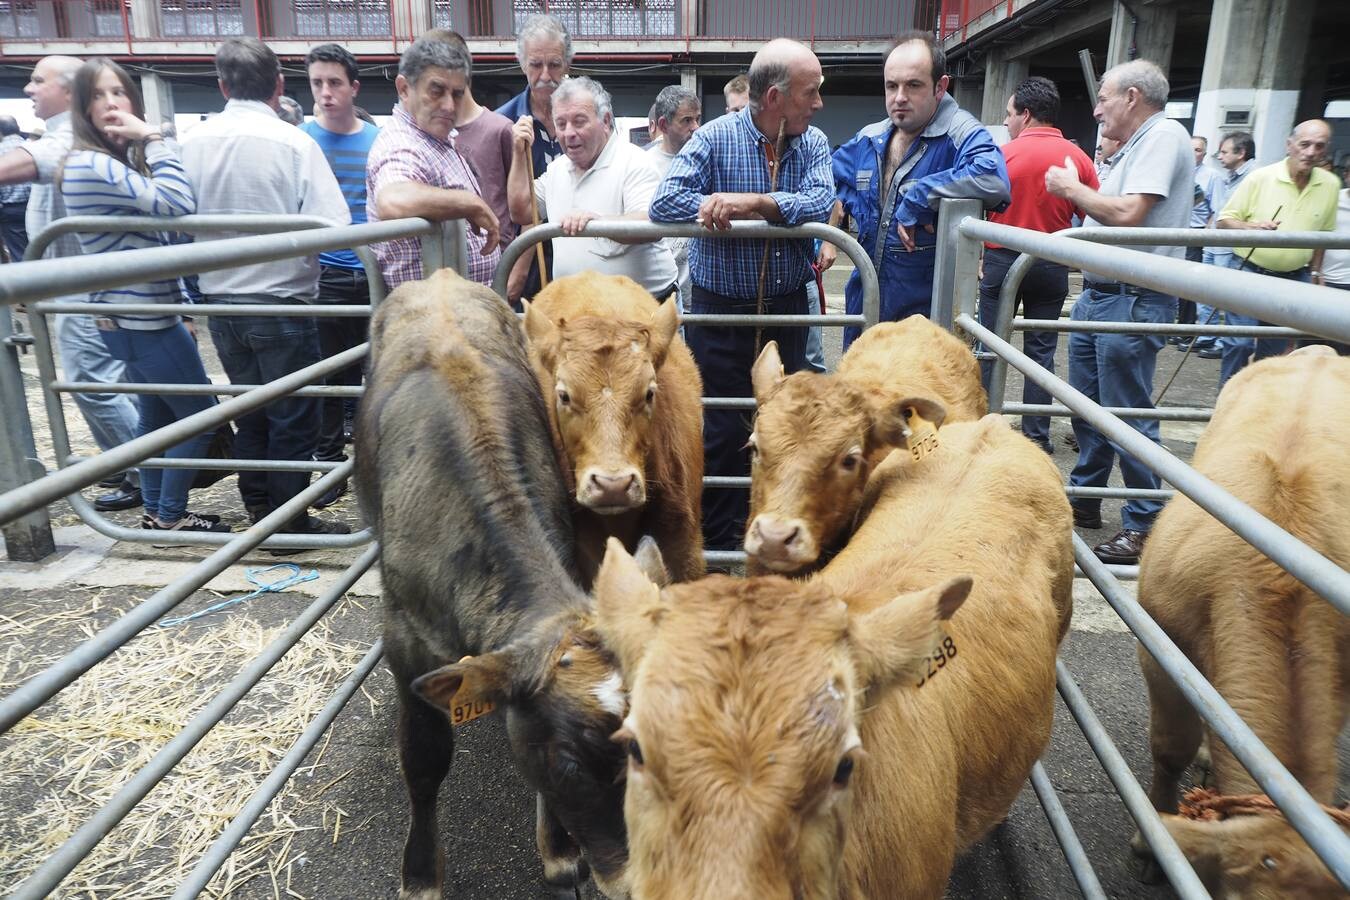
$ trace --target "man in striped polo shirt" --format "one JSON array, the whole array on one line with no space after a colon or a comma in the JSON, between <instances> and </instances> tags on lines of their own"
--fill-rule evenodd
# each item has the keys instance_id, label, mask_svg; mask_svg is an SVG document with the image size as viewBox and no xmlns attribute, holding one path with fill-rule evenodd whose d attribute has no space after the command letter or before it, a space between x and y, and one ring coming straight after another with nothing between
<instances>
[{"instance_id":1,"label":"man in striped polo shirt","mask_svg":"<svg viewBox=\"0 0 1350 900\"><path fill-rule=\"evenodd\" d=\"M379 132L378 127L355 116L355 100L360 88L356 58L344 47L331 43L314 47L306 57L307 73L316 105L316 118L299 126L320 145L346 200L353 225L366 222L366 166L369 152ZM321 253L318 303L369 305L371 293L363 265L351 249ZM327 462L345 461L344 449L356 403L343 398L326 398L321 401L320 436L314 459ZM322 356L330 357L367 340L369 317L321 317L316 320ZM355 363L325 379L328 385L358 386L361 382L361 364ZM345 479L317 500L313 506L322 509L336 502L348 489Z\"/></svg>"}]
</instances>

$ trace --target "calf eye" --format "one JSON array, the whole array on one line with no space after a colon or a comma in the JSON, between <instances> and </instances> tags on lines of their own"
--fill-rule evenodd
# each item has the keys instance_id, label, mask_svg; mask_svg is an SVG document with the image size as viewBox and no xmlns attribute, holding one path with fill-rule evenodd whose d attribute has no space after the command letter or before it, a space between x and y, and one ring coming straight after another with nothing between
<instances>
[{"instance_id":1,"label":"calf eye","mask_svg":"<svg viewBox=\"0 0 1350 900\"><path fill-rule=\"evenodd\" d=\"M1277 867L1277 862L1272 856L1264 856L1261 861L1262 865L1269 870L1275 870Z\"/></svg>"},{"instance_id":2,"label":"calf eye","mask_svg":"<svg viewBox=\"0 0 1350 900\"><path fill-rule=\"evenodd\" d=\"M649 386L646 392L645 401L648 406L651 406L654 402L656 391L654 386Z\"/></svg>"},{"instance_id":3,"label":"calf eye","mask_svg":"<svg viewBox=\"0 0 1350 900\"><path fill-rule=\"evenodd\" d=\"M834 776L833 781L836 786L841 788L847 786L854 768L854 762L852 756L845 756L840 761L836 769Z\"/></svg>"},{"instance_id":4,"label":"calf eye","mask_svg":"<svg viewBox=\"0 0 1350 900\"><path fill-rule=\"evenodd\" d=\"M854 451L846 455L841 461L841 466L845 471L852 472L856 470L862 461L861 453Z\"/></svg>"},{"instance_id":5,"label":"calf eye","mask_svg":"<svg viewBox=\"0 0 1350 900\"><path fill-rule=\"evenodd\" d=\"M559 404L563 406L568 406L570 403L570 394L566 389L561 386L557 388L557 396Z\"/></svg>"},{"instance_id":6,"label":"calf eye","mask_svg":"<svg viewBox=\"0 0 1350 900\"><path fill-rule=\"evenodd\" d=\"M626 751L635 766L639 767L643 766L644 761L640 746L636 739L630 739L627 743Z\"/></svg>"}]
</instances>

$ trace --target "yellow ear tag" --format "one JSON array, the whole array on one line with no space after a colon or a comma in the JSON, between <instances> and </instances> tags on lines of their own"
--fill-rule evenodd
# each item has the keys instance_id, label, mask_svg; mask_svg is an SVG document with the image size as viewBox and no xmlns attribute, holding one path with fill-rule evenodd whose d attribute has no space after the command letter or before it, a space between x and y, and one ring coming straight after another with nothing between
<instances>
[{"instance_id":1,"label":"yellow ear tag","mask_svg":"<svg viewBox=\"0 0 1350 900\"><path fill-rule=\"evenodd\" d=\"M940 446L936 427L930 422L922 417L914 410L910 408L907 418L907 424L910 431L907 441L912 458L917 463L938 450Z\"/></svg>"},{"instance_id":2,"label":"yellow ear tag","mask_svg":"<svg viewBox=\"0 0 1350 900\"><path fill-rule=\"evenodd\" d=\"M466 724L495 710L495 705L492 701L484 699L472 699L466 696L460 696L467 694L468 680L465 679L451 699L449 706L449 715L452 725L457 726ZM470 659L470 655L461 658L460 662Z\"/></svg>"}]
</instances>

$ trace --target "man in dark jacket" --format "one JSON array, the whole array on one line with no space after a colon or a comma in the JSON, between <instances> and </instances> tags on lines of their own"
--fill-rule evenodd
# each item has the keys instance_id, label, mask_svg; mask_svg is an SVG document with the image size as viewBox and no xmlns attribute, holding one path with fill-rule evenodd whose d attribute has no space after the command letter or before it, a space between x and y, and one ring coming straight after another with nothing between
<instances>
[{"instance_id":1,"label":"man in dark jacket","mask_svg":"<svg viewBox=\"0 0 1350 900\"><path fill-rule=\"evenodd\" d=\"M880 279L882 321L893 321L930 310L936 241L934 233L938 203L942 198L972 198L981 200L987 209L1001 210L1010 199L1010 186L1004 160L988 131L949 96L944 52L927 33L911 32L901 36L884 63L884 86L888 118L866 127L833 153L833 175L839 201L830 220L836 224L845 211L857 221L860 243L870 254ZM846 309L854 315L862 312L862 282L856 271L846 286ZM824 244L819 262L825 268L833 263L836 249ZM845 346L858 335L855 327L845 331Z\"/></svg>"}]
</instances>

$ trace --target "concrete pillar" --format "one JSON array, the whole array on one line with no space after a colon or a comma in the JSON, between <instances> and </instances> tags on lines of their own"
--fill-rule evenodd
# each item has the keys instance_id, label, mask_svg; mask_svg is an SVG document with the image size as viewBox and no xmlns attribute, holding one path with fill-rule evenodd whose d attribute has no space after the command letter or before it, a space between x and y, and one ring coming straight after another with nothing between
<instances>
[{"instance_id":1,"label":"concrete pillar","mask_svg":"<svg viewBox=\"0 0 1350 900\"><path fill-rule=\"evenodd\" d=\"M174 121L175 110L171 84L161 76L152 72L143 72L141 76L140 85L145 104L145 121L152 125L157 125L165 121Z\"/></svg>"},{"instance_id":2,"label":"concrete pillar","mask_svg":"<svg viewBox=\"0 0 1350 900\"><path fill-rule=\"evenodd\" d=\"M996 49L989 54L986 65L982 95L981 107L964 107L981 118L985 125L1002 123L1005 117L1007 101L1017 86L1029 76L1029 63L1028 59L1011 59L1005 52Z\"/></svg>"},{"instance_id":3,"label":"concrete pillar","mask_svg":"<svg viewBox=\"0 0 1350 900\"><path fill-rule=\"evenodd\" d=\"M130 23L133 36L142 39L159 37L161 33L161 4L155 0L131 0L129 12Z\"/></svg>"},{"instance_id":4,"label":"concrete pillar","mask_svg":"<svg viewBox=\"0 0 1350 900\"><path fill-rule=\"evenodd\" d=\"M950 84L949 89L960 106L974 115L982 114L985 92L984 79L978 77L953 78Z\"/></svg>"},{"instance_id":5,"label":"concrete pillar","mask_svg":"<svg viewBox=\"0 0 1350 900\"><path fill-rule=\"evenodd\" d=\"M1131 0L1128 6L1119 0L1114 5L1107 54L1106 68L1134 59L1144 59L1157 63L1166 74L1170 68L1177 18L1176 6L1142 0Z\"/></svg>"},{"instance_id":6,"label":"concrete pillar","mask_svg":"<svg viewBox=\"0 0 1350 900\"><path fill-rule=\"evenodd\" d=\"M680 85L692 91L698 96L702 97L702 78L694 66L683 67L680 71Z\"/></svg>"},{"instance_id":7,"label":"concrete pillar","mask_svg":"<svg viewBox=\"0 0 1350 900\"><path fill-rule=\"evenodd\" d=\"M1266 164L1284 157L1284 142L1295 121L1316 0L1214 0L1200 89L1195 114L1195 133L1205 135L1214 149L1223 136L1236 131L1250 131L1255 138L1258 163Z\"/></svg>"}]
</instances>

